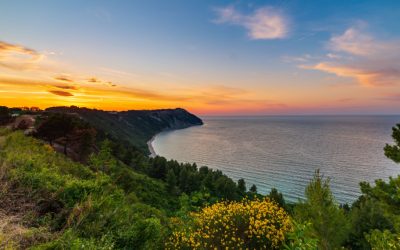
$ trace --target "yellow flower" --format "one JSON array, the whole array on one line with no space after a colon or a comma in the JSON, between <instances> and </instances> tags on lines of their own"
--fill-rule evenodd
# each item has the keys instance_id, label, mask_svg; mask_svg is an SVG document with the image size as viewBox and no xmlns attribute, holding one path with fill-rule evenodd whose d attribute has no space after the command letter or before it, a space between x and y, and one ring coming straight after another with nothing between
<instances>
[{"instance_id":1,"label":"yellow flower","mask_svg":"<svg viewBox=\"0 0 400 250\"><path fill-rule=\"evenodd\" d=\"M229 248L227 249L237 248L242 249L257 246L257 248L267 248L271 249L280 247L285 239L284 236L291 228L290 218L284 210L272 202L267 199L250 201L246 199L240 202L231 202L223 201L208 207L203 208L200 212L192 214L196 225L192 228L182 228L177 231L181 234L174 232L169 241L173 243L174 248L213 248Z\"/></svg>"}]
</instances>

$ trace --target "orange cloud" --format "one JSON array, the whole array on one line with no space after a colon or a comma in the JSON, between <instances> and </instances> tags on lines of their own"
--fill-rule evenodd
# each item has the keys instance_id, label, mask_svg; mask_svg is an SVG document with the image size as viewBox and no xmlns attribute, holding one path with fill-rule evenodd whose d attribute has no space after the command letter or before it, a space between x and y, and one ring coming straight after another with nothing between
<instances>
[{"instance_id":1,"label":"orange cloud","mask_svg":"<svg viewBox=\"0 0 400 250\"><path fill-rule=\"evenodd\" d=\"M382 83L385 79L379 79L382 75L378 72L369 72L366 70L358 68L354 68L349 65L336 65L332 63L328 62L322 62L315 65L310 66L302 65L299 67L306 69L313 69L335 74L341 77L348 77L355 78L360 84L367 86L371 86L379 84L377 83Z\"/></svg>"},{"instance_id":2,"label":"orange cloud","mask_svg":"<svg viewBox=\"0 0 400 250\"><path fill-rule=\"evenodd\" d=\"M0 67L16 70L23 70L35 68L34 67L36 63L43 59L44 55L43 55L36 51L19 45L16 45L0 41Z\"/></svg>"},{"instance_id":3,"label":"orange cloud","mask_svg":"<svg viewBox=\"0 0 400 250\"><path fill-rule=\"evenodd\" d=\"M49 92L56 95L61 96L70 97L68 96L73 96L73 94L69 92L56 90L51 90L47 91Z\"/></svg>"},{"instance_id":4,"label":"orange cloud","mask_svg":"<svg viewBox=\"0 0 400 250\"><path fill-rule=\"evenodd\" d=\"M73 82L73 80L65 76L57 76L53 78L56 80L57 80L65 82Z\"/></svg>"},{"instance_id":5,"label":"orange cloud","mask_svg":"<svg viewBox=\"0 0 400 250\"><path fill-rule=\"evenodd\" d=\"M54 85L54 87L62 89L77 90L78 88L79 87L68 85Z\"/></svg>"},{"instance_id":6,"label":"orange cloud","mask_svg":"<svg viewBox=\"0 0 400 250\"><path fill-rule=\"evenodd\" d=\"M95 77L92 77L86 80L90 83L94 83L103 84L113 87L114 87L118 86L110 81L104 81L99 79Z\"/></svg>"}]
</instances>

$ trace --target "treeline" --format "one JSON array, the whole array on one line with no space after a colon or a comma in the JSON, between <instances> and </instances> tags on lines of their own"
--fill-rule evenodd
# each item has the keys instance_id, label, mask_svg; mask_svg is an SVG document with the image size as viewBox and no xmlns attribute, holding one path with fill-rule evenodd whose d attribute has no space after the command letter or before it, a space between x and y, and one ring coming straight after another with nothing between
<instances>
[{"instance_id":1,"label":"treeline","mask_svg":"<svg viewBox=\"0 0 400 250\"><path fill-rule=\"evenodd\" d=\"M214 202L218 199L222 199L237 200L246 195L246 184L242 178L237 184L219 170L214 170L204 166L198 168L196 164L180 163L174 160L167 161L164 157L157 156L153 158L149 158L136 148L125 141L118 141L108 134L102 131L97 130L87 122L75 115L66 113L44 113L39 118L36 125L37 129L33 135L48 142L52 147L57 142L62 148L62 152L66 155L76 160L86 163L90 154L98 152L100 148L106 146L108 151L116 158L137 171L145 174L153 178L166 182L168 189L173 195L190 194L196 192L205 199ZM250 189L256 194L256 188L255 186Z\"/></svg>"}]
</instances>

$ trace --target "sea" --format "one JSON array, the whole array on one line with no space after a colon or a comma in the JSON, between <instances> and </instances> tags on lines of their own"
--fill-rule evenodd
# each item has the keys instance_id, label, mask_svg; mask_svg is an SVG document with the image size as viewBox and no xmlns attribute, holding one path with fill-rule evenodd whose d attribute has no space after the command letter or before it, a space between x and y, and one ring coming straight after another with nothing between
<instances>
[{"instance_id":1,"label":"sea","mask_svg":"<svg viewBox=\"0 0 400 250\"><path fill-rule=\"evenodd\" d=\"M272 188L277 188L284 196L287 201L294 202L304 198L304 190L318 168L325 178L329 178L331 189L338 203L353 203L361 193L359 183L365 181L372 183L377 179L388 180L389 176L397 176L400 172L400 164L396 164L385 157L383 149L386 143L393 143L391 136L392 128L396 123L400 123L400 116L381 116L275 116L241 117L202 117L204 125L179 130L164 132L157 135L152 142L152 147L157 155L183 162L197 163L198 166L206 166L220 170L235 181L244 177L248 188L255 183L260 194L268 194Z\"/></svg>"}]
</instances>

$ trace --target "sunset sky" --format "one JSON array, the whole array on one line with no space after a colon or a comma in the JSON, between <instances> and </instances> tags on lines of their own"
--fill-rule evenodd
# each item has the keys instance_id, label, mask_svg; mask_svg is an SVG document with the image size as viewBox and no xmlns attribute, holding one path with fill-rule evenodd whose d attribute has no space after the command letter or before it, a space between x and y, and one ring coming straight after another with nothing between
<instances>
[{"instance_id":1,"label":"sunset sky","mask_svg":"<svg viewBox=\"0 0 400 250\"><path fill-rule=\"evenodd\" d=\"M169 108L181 107L200 115L258 115L281 114L400 114L400 1L229 1L181 0L155 1L151 0L135 1L94 1L14 0L0 2L0 105L13 106L37 106L42 108L61 105L73 105L110 110Z\"/></svg>"}]
</instances>

